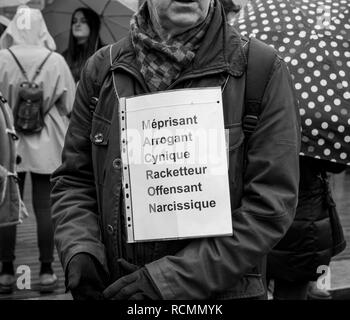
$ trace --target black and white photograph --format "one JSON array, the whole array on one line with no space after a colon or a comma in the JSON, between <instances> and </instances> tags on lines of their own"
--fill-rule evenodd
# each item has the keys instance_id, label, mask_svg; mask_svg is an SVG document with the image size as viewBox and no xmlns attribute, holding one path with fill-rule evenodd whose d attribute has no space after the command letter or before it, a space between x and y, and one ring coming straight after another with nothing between
<instances>
[{"instance_id":1,"label":"black and white photograph","mask_svg":"<svg viewBox=\"0 0 350 320\"><path fill-rule=\"evenodd\" d=\"M116 300L122 315L131 319L203 316L214 319L229 313L233 305L247 301L274 306L281 300L331 303L350 298L350 0L0 0L0 304L15 300L75 301Z\"/></svg>"}]
</instances>

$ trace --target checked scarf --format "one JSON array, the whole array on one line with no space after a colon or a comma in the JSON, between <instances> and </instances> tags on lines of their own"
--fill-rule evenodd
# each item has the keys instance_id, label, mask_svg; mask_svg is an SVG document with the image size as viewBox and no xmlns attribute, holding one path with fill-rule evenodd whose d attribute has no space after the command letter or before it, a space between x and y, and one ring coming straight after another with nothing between
<instances>
[{"instance_id":1,"label":"checked scarf","mask_svg":"<svg viewBox=\"0 0 350 320\"><path fill-rule=\"evenodd\" d=\"M205 20L199 25L166 41L162 41L158 35L153 29L148 9L147 2L143 5L138 13L134 15L131 21L131 38L135 51L137 61L146 84L151 92L161 91L167 89L179 76L181 72L195 57L195 53L199 47L201 42L207 31L213 16L214 10L214 1L211 1L209 11Z\"/></svg>"}]
</instances>

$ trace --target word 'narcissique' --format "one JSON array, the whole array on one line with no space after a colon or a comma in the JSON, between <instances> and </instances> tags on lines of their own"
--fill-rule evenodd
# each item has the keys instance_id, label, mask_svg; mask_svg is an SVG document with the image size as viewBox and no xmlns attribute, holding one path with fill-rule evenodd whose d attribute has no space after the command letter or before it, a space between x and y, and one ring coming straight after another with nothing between
<instances>
[{"instance_id":1,"label":"word 'narcissique'","mask_svg":"<svg viewBox=\"0 0 350 320\"><path fill-rule=\"evenodd\" d=\"M149 212L152 213L157 213L182 211L186 211L191 210L192 213L195 210L202 211L203 209L216 207L216 201L214 200L206 200L198 201L190 200L192 201L182 202L178 202L174 201L173 203L165 204L156 204L158 203L149 204Z\"/></svg>"}]
</instances>

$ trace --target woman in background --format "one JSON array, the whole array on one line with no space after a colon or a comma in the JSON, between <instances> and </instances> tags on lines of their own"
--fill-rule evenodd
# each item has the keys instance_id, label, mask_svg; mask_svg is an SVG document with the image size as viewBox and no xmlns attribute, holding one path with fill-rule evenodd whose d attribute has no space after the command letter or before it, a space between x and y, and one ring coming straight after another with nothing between
<instances>
[{"instance_id":1,"label":"woman in background","mask_svg":"<svg viewBox=\"0 0 350 320\"><path fill-rule=\"evenodd\" d=\"M78 82L80 78L80 74L83 67L89 57L102 46L101 40L99 36L100 26L100 18L96 12L87 8L79 8L73 13L72 17L70 34L68 48L63 54L70 68L76 82Z\"/></svg>"},{"instance_id":2,"label":"woman in background","mask_svg":"<svg viewBox=\"0 0 350 320\"><path fill-rule=\"evenodd\" d=\"M21 160L17 168L19 179L20 193L23 198L26 173L30 173L32 185L32 196L34 213L36 217L40 267L39 282L40 292L50 292L56 288L57 278L51 266L54 259L54 235L51 217L50 198L50 174L61 164L61 153L68 124L68 116L72 109L75 92L75 84L67 64L62 56L55 52L56 48L55 42L49 33L40 10L20 7L15 16L0 39L0 67L1 73L0 90L12 109L16 106L20 98L19 92L21 84L26 80L24 75L14 57L18 60L29 79L32 79L47 56L47 61L42 67L35 79L36 84L42 89L42 110L44 114L44 125L41 131L30 134L24 134L17 131L19 137L17 153ZM12 293L15 283L15 271L14 267L16 236L16 226L1 227L0 236L0 261L2 265L0 276L0 293ZM24 9L31 22L31 28L23 28L20 22Z\"/></svg>"}]
</instances>

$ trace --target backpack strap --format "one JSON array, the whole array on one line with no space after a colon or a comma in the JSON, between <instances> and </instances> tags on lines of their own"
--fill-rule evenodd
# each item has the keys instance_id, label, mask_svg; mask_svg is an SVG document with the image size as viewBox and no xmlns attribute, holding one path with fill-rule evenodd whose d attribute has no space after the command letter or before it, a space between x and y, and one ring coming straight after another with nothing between
<instances>
[{"instance_id":1,"label":"backpack strap","mask_svg":"<svg viewBox=\"0 0 350 320\"><path fill-rule=\"evenodd\" d=\"M14 53L9 47L8 50L12 56L19 68L21 72L27 81L27 82L31 82L30 81L29 79L26 71Z\"/></svg>"},{"instance_id":2,"label":"backpack strap","mask_svg":"<svg viewBox=\"0 0 350 320\"><path fill-rule=\"evenodd\" d=\"M39 74L41 73L42 69L47 61L50 57L52 55L52 51L50 51L43 61L37 69L34 76L32 80L32 82L34 82Z\"/></svg>"},{"instance_id":3,"label":"backpack strap","mask_svg":"<svg viewBox=\"0 0 350 320\"><path fill-rule=\"evenodd\" d=\"M262 101L270 76L275 61L276 55L275 50L270 46L267 45L254 37L252 37L249 42L248 53L248 63L246 79L245 104L242 124L244 133L247 141L248 141L251 135L256 130L262 110Z\"/></svg>"},{"instance_id":4,"label":"backpack strap","mask_svg":"<svg viewBox=\"0 0 350 320\"><path fill-rule=\"evenodd\" d=\"M254 37L252 37L249 42L248 49L248 61L246 79L245 99L242 123L243 131L245 135L244 148L244 169L247 165L247 156L249 139L256 129L258 125L260 116L262 112L262 102L265 91L271 75L272 70L276 57L275 50L271 47L265 44ZM266 264L266 256L262 259L261 272L263 276L263 282L266 294L267 295Z\"/></svg>"},{"instance_id":5,"label":"backpack strap","mask_svg":"<svg viewBox=\"0 0 350 320\"><path fill-rule=\"evenodd\" d=\"M14 59L20 70L23 75L28 82L34 82L37 77L41 72L43 67L51 55L52 53L52 51L51 50L47 56L46 56L44 60L37 69L33 78L32 81L29 80L28 75L26 71L14 53L9 47L8 50Z\"/></svg>"}]
</instances>

